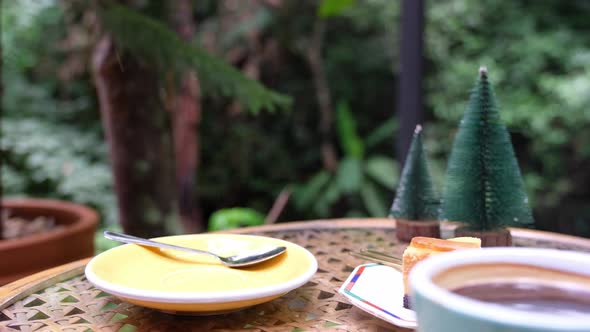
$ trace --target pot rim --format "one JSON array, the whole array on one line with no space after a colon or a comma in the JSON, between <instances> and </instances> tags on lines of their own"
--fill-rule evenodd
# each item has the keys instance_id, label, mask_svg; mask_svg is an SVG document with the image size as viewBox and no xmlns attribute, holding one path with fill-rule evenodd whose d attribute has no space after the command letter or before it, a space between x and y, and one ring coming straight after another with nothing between
<instances>
[{"instance_id":1,"label":"pot rim","mask_svg":"<svg viewBox=\"0 0 590 332\"><path fill-rule=\"evenodd\" d=\"M8 250L28 246L34 243L47 242L62 238L94 228L98 223L98 213L93 209L87 206L80 204L62 200L33 198L3 198L1 202L3 208L13 208L24 209L28 208L45 209L48 211L57 210L65 210L77 216L76 220L66 227L50 231L13 239L8 239L0 240L0 250Z\"/></svg>"}]
</instances>

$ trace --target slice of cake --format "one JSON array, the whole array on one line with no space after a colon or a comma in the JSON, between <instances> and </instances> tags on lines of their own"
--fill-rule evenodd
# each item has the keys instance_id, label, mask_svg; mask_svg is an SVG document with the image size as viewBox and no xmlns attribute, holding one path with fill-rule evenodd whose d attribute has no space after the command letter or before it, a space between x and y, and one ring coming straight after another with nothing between
<instances>
[{"instance_id":1,"label":"slice of cake","mask_svg":"<svg viewBox=\"0 0 590 332\"><path fill-rule=\"evenodd\" d=\"M481 241L479 238L469 237L459 237L446 240L436 238L422 237L413 237L410 244L404 251L402 261L402 268L404 288L404 307L409 308L409 297L408 297L410 288L408 276L412 268L419 262L433 255L434 255L457 250L481 248Z\"/></svg>"}]
</instances>

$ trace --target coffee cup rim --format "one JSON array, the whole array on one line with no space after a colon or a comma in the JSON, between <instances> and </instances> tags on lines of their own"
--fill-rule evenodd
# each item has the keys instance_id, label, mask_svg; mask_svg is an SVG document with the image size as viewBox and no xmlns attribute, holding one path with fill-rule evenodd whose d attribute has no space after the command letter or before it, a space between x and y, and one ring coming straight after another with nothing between
<instances>
[{"instance_id":1,"label":"coffee cup rim","mask_svg":"<svg viewBox=\"0 0 590 332\"><path fill-rule=\"evenodd\" d=\"M532 312L523 312L468 298L454 293L435 284L432 279L436 275L453 267L485 263L517 263L555 269L590 276L590 254L552 249L530 248L484 248L477 250L462 250L434 256L417 264L410 273L410 282L413 293L418 293L422 296L451 310L482 320L500 322L511 325L535 328L557 327L562 328L588 328L590 324L587 318L551 316ZM489 315L492 311L495 315Z\"/></svg>"}]
</instances>

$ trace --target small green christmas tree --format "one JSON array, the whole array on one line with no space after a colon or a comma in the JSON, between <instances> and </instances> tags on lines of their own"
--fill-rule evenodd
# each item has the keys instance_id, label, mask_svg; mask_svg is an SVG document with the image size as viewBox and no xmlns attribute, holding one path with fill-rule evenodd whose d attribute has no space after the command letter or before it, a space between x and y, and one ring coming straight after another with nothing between
<instances>
[{"instance_id":1,"label":"small green christmas tree","mask_svg":"<svg viewBox=\"0 0 590 332\"><path fill-rule=\"evenodd\" d=\"M437 220L438 214L439 201L432 183L422 142L422 128L419 124L415 130L411 145L405 162L401 176L400 183L397 189L396 196L390 210L390 217L396 218L397 222L397 235L399 240L410 240L415 236L425 236L440 237L439 224Z\"/></svg>"},{"instance_id":2,"label":"small green christmas tree","mask_svg":"<svg viewBox=\"0 0 590 332\"><path fill-rule=\"evenodd\" d=\"M422 128L419 124L415 130L410 148L408 152L401 176L400 183L397 189L396 196L390 211L390 216L397 218L401 218L411 220L436 220L438 216L438 199L432 183L422 143Z\"/></svg>"},{"instance_id":3,"label":"small green christmas tree","mask_svg":"<svg viewBox=\"0 0 590 332\"><path fill-rule=\"evenodd\" d=\"M492 88L488 80L486 67L481 67L475 87L472 91L467 109L461 122L452 149L448 165L442 199L441 220L459 221L464 223L467 229L474 231L493 231L508 226L528 226L534 223L518 165L507 129L501 121Z\"/></svg>"}]
</instances>

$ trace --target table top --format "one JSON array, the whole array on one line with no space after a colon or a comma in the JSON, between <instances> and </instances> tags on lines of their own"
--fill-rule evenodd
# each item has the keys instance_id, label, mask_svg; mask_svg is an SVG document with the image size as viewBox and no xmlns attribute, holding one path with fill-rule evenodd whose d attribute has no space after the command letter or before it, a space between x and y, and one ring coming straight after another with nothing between
<instances>
[{"instance_id":1,"label":"table top","mask_svg":"<svg viewBox=\"0 0 590 332\"><path fill-rule=\"evenodd\" d=\"M345 331L407 331L372 316L351 305L337 291L355 267L368 261L350 255L350 251L357 251L368 246L394 254L401 255L407 244L398 242L395 235L395 222L391 219L334 219L328 220L283 223L272 225L237 229L226 233L254 234L280 238L303 246L314 254L319 264L318 271L307 284L275 300L236 312L213 316L180 316L168 314L130 304L97 289L85 279L83 271L89 259L81 260L32 275L0 288L0 331L218 331L299 331L322 330ZM514 246L554 248L590 252L590 239L533 230L511 229ZM443 237L451 233L453 224L443 224Z\"/></svg>"}]
</instances>

